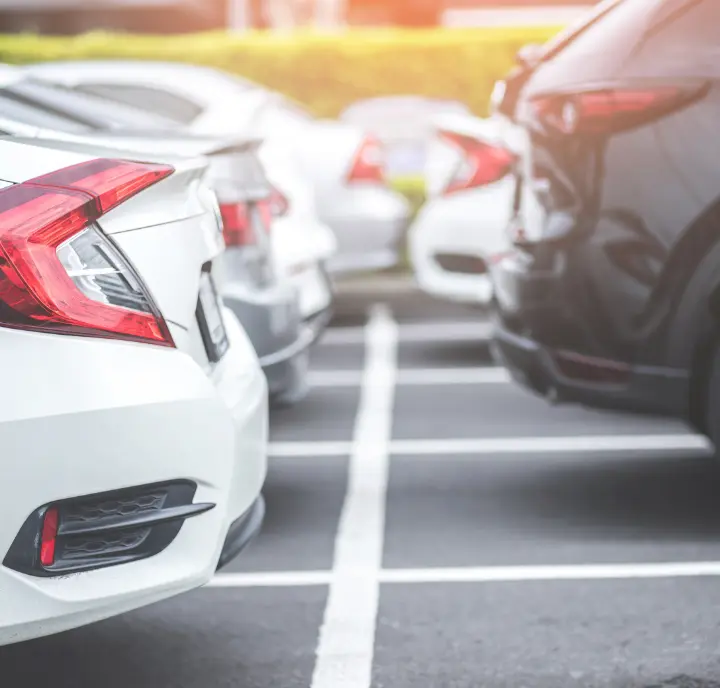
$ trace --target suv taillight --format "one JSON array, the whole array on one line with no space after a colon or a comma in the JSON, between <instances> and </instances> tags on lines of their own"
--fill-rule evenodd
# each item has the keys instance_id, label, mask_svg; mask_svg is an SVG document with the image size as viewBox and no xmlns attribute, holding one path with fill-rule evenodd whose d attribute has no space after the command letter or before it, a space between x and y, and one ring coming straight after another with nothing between
<instances>
[{"instance_id":1,"label":"suv taillight","mask_svg":"<svg viewBox=\"0 0 720 688\"><path fill-rule=\"evenodd\" d=\"M140 341L174 347L169 330L142 281L124 255L95 223L102 215L142 190L173 173L173 167L117 160L99 159L76 165L0 190L0 326L29 330Z\"/></svg>"},{"instance_id":2,"label":"suv taillight","mask_svg":"<svg viewBox=\"0 0 720 688\"><path fill-rule=\"evenodd\" d=\"M705 83L694 86L680 85L656 85L645 87L627 87L605 88L569 93L561 93L537 96L530 101L530 112L532 119L548 132L565 135L578 134L603 135L639 126L661 117L689 104L705 91Z\"/></svg>"},{"instance_id":3,"label":"suv taillight","mask_svg":"<svg viewBox=\"0 0 720 688\"><path fill-rule=\"evenodd\" d=\"M383 147L380 141L375 138L370 136L366 136L356 154L348 176L348 182L353 183L361 183L365 182L376 183L385 183L385 157Z\"/></svg>"},{"instance_id":4,"label":"suv taillight","mask_svg":"<svg viewBox=\"0 0 720 688\"><path fill-rule=\"evenodd\" d=\"M438 136L457 149L461 156L461 160L452 177L446 186L443 193L447 195L456 192L484 186L500 180L510 172L516 159L515 155L504 147L492 145L472 137L462 135L455 132L440 130Z\"/></svg>"}]
</instances>

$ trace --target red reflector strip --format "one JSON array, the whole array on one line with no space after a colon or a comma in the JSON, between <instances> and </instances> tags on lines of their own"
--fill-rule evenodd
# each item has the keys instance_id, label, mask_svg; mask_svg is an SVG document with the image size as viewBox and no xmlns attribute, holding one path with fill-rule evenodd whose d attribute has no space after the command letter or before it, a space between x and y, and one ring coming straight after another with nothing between
<instances>
[{"instance_id":1,"label":"red reflector strip","mask_svg":"<svg viewBox=\"0 0 720 688\"><path fill-rule=\"evenodd\" d=\"M46 511L44 515L41 533L40 552L40 561L43 567L51 566L55 560L55 551L58 528L58 511L57 507L51 506Z\"/></svg>"},{"instance_id":2,"label":"red reflector strip","mask_svg":"<svg viewBox=\"0 0 720 688\"><path fill-rule=\"evenodd\" d=\"M567 378L590 383L603 384L624 384L629 380L631 372L630 366L616 361L598 358L567 351L554 351L552 355L553 360L559 371Z\"/></svg>"}]
</instances>

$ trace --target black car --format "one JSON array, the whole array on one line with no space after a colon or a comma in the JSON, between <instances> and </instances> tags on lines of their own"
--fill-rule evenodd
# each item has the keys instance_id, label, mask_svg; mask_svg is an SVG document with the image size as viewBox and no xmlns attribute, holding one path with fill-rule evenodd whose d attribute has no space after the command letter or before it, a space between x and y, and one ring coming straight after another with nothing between
<instances>
[{"instance_id":1,"label":"black car","mask_svg":"<svg viewBox=\"0 0 720 688\"><path fill-rule=\"evenodd\" d=\"M523 49L517 67L496 94L495 107L521 132L513 219L508 229L514 248L491 267L495 288L495 354L523 384L548 397L600 407L681 417L720 442L720 0L614 0L601 3L583 24L566 31L541 49Z\"/></svg>"}]
</instances>

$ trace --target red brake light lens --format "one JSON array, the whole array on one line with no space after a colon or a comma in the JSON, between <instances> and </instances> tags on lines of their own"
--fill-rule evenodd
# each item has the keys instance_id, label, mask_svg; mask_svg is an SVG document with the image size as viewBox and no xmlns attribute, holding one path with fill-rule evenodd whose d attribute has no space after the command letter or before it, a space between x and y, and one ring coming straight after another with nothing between
<instances>
[{"instance_id":1,"label":"red brake light lens","mask_svg":"<svg viewBox=\"0 0 720 688\"><path fill-rule=\"evenodd\" d=\"M363 141L355 157L347 180L352 183L370 182L371 183L385 183L385 157L383 147L380 141L373 137L367 136Z\"/></svg>"},{"instance_id":2,"label":"red brake light lens","mask_svg":"<svg viewBox=\"0 0 720 688\"><path fill-rule=\"evenodd\" d=\"M286 216L289 211L289 202L287 198L280 190L273 186L271 189L270 195L264 205L269 209L272 217L281 217Z\"/></svg>"},{"instance_id":3,"label":"red brake light lens","mask_svg":"<svg viewBox=\"0 0 720 688\"><path fill-rule=\"evenodd\" d=\"M88 162L78 164L50 174L33 179L29 183L38 184L87 192L95 198L99 214L105 213L134 195L171 174L173 170L171 166L115 160L98 159Z\"/></svg>"},{"instance_id":4,"label":"red brake light lens","mask_svg":"<svg viewBox=\"0 0 720 688\"><path fill-rule=\"evenodd\" d=\"M247 204L243 202L225 203L220 202L220 209L223 222L223 235L226 246L231 247L253 245L254 239Z\"/></svg>"},{"instance_id":5,"label":"red brake light lens","mask_svg":"<svg viewBox=\"0 0 720 688\"><path fill-rule=\"evenodd\" d=\"M40 563L45 567L52 566L55 561L55 551L58 528L58 509L54 506L50 506L45 512L41 531L40 554Z\"/></svg>"},{"instance_id":6,"label":"red brake light lens","mask_svg":"<svg viewBox=\"0 0 720 688\"><path fill-rule=\"evenodd\" d=\"M605 134L630 128L644 124L676 110L691 102L703 89L672 86L658 86L644 89L622 88L613 89L609 88L569 94L556 94L535 97L531 102L531 111L533 119L545 129L560 134Z\"/></svg>"},{"instance_id":7,"label":"red brake light lens","mask_svg":"<svg viewBox=\"0 0 720 688\"><path fill-rule=\"evenodd\" d=\"M90 336L127 339L173 346L171 335L140 279L125 258L109 239L93 224L103 213L173 171L171 167L98 159L0 190L0 326ZM129 176L143 181L113 187L114 168L121 168L126 182Z\"/></svg>"},{"instance_id":8,"label":"red brake light lens","mask_svg":"<svg viewBox=\"0 0 720 688\"><path fill-rule=\"evenodd\" d=\"M461 191L485 186L500 180L510 172L517 157L512 152L500 146L495 146L477 139L456 133L440 130L439 136L458 149L462 155L462 162L444 190L445 195Z\"/></svg>"}]
</instances>

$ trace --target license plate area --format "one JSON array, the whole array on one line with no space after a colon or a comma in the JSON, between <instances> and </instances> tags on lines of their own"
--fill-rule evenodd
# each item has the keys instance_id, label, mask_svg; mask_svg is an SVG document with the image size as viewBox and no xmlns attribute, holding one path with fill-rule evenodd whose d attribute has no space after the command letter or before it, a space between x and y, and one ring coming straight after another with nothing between
<instances>
[{"instance_id":1,"label":"license plate area","mask_svg":"<svg viewBox=\"0 0 720 688\"><path fill-rule=\"evenodd\" d=\"M215 363L221 359L229 347L229 342L222 317L217 290L209 269L202 272L200 278L198 301L196 311L196 315L202 338L209 361Z\"/></svg>"}]
</instances>

